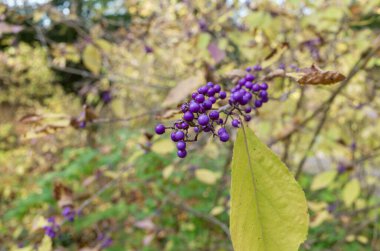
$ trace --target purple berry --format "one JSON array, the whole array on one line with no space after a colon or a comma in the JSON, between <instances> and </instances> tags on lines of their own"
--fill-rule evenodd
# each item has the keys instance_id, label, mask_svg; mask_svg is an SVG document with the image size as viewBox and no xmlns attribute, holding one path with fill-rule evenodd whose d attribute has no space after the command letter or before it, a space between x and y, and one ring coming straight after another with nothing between
<instances>
[{"instance_id":1,"label":"purple berry","mask_svg":"<svg viewBox=\"0 0 380 251\"><path fill-rule=\"evenodd\" d=\"M202 105L205 110L208 110L212 108L212 102L210 100L206 100Z\"/></svg>"},{"instance_id":2,"label":"purple berry","mask_svg":"<svg viewBox=\"0 0 380 251\"><path fill-rule=\"evenodd\" d=\"M252 91L256 92L260 90L260 86L257 84L253 84L252 89Z\"/></svg>"},{"instance_id":3,"label":"purple berry","mask_svg":"<svg viewBox=\"0 0 380 251\"><path fill-rule=\"evenodd\" d=\"M262 106L262 101L260 100L256 100L255 103L255 107L258 108Z\"/></svg>"},{"instance_id":4,"label":"purple berry","mask_svg":"<svg viewBox=\"0 0 380 251\"><path fill-rule=\"evenodd\" d=\"M179 158L185 158L187 154L187 151L185 150L178 150L177 154Z\"/></svg>"},{"instance_id":5,"label":"purple berry","mask_svg":"<svg viewBox=\"0 0 380 251\"><path fill-rule=\"evenodd\" d=\"M160 135L165 133L165 126L162 124L158 124L157 126L156 124L155 131L156 133Z\"/></svg>"},{"instance_id":6,"label":"purple berry","mask_svg":"<svg viewBox=\"0 0 380 251\"><path fill-rule=\"evenodd\" d=\"M251 108L249 105L248 107L246 107L244 111L247 113L250 113L252 109Z\"/></svg>"},{"instance_id":7,"label":"purple berry","mask_svg":"<svg viewBox=\"0 0 380 251\"><path fill-rule=\"evenodd\" d=\"M221 86L217 84L215 85L214 85L213 89L215 92L216 93L220 92L221 90Z\"/></svg>"},{"instance_id":8,"label":"purple berry","mask_svg":"<svg viewBox=\"0 0 380 251\"><path fill-rule=\"evenodd\" d=\"M214 97L209 97L208 101L209 100L213 105L216 101L216 98Z\"/></svg>"},{"instance_id":9,"label":"purple berry","mask_svg":"<svg viewBox=\"0 0 380 251\"><path fill-rule=\"evenodd\" d=\"M259 65L256 65L252 68L256 71L261 71L262 69L263 68Z\"/></svg>"},{"instance_id":10,"label":"purple berry","mask_svg":"<svg viewBox=\"0 0 380 251\"><path fill-rule=\"evenodd\" d=\"M207 115L203 114L201 115L200 115L198 119L198 123L201 125L207 125L209 121L209 117Z\"/></svg>"},{"instance_id":11,"label":"purple berry","mask_svg":"<svg viewBox=\"0 0 380 251\"><path fill-rule=\"evenodd\" d=\"M196 92L192 93L192 97L191 95L192 99L195 99L198 94L198 93L197 94Z\"/></svg>"},{"instance_id":12,"label":"purple berry","mask_svg":"<svg viewBox=\"0 0 380 251\"><path fill-rule=\"evenodd\" d=\"M188 111L183 115L183 119L187 121L192 121L194 118L194 116L192 112Z\"/></svg>"},{"instance_id":13,"label":"purple berry","mask_svg":"<svg viewBox=\"0 0 380 251\"><path fill-rule=\"evenodd\" d=\"M208 87L207 86L203 86L199 88L198 91L199 94L206 94L208 90Z\"/></svg>"},{"instance_id":14,"label":"purple berry","mask_svg":"<svg viewBox=\"0 0 380 251\"><path fill-rule=\"evenodd\" d=\"M178 141L176 137L176 132L172 132L171 135L171 139L173 142L177 142Z\"/></svg>"},{"instance_id":15,"label":"purple berry","mask_svg":"<svg viewBox=\"0 0 380 251\"><path fill-rule=\"evenodd\" d=\"M203 94L199 94L195 97L195 101L198 103L203 103L205 99L204 95Z\"/></svg>"},{"instance_id":16,"label":"purple berry","mask_svg":"<svg viewBox=\"0 0 380 251\"><path fill-rule=\"evenodd\" d=\"M244 117L245 121L249 122L251 120L251 116L249 115L245 115Z\"/></svg>"},{"instance_id":17,"label":"purple berry","mask_svg":"<svg viewBox=\"0 0 380 251\"><path fill-rule=\"evenodd\" d=\"M219 98L221 99L225 99L227 95L226 92L222 91L219 93Z\"/></svg>"},{"instance_id":18,"label":"purple berry","mask_svg":"<svg viewBox=\"0 0 380 251\"><path fill-rule=\"evenodd\" d=\"M245 77L245 80L248 81L253 81L255 78L255 76L251 74L247 74Z\"/></svg>"},{"instance_id":19,"label":"purple berry","mask_svg":"<svg viewBox=\"0 0 380 251\"><path fill-rule=\"evenodd\" d=\"M198 103L194 102L190 103L189 107L189 111L192 113L196 113L199 112L200 106Z\"/></svg>"},{"instance_id":20,"label":"purple berry","mask_svg":"<svg viewBox=\"0 0 380 251\"><path fill-rule=\"evenodd\" d=\"M260 84L260 89L263 90L267 90L268 88L268 84L267 83L264 83Z\"/></svg>"},{"instance_id":21,"label":"purple berry","mask_svg":"<svg viewBox=\"0 0 380 251\"><path fill-rule=\"evenodd\" d=\"M199 132L199 128L198 127L194 127L193 129L195 133L198 133Z\"/></svg>"},{"instance_id":22,"label":"purple berry","mask_svg":"<svg viewBox=\"0 0 380 251\"><path fill-rule=\"evenodd\" d=\"M185 150L186 148L186 143L184 141L181 141L177 142L177 149L180 150Z\"/></svg>"},{"instance_id":23,"label":"purple berry","mask_svg":"<svg viewBox=\"0 0 380 251\"><path fill-rule=\"evenodd\" d=\"M266 97L262 97L261 99L262 103L265 103L269 101L267 100L269 100L267 96Z\"/></svg>"},{"instance_id":24,"label":"purple berry","mask_svg":"<svg viewBox=\"0 0 380 251\"><path fill-rule=\"evenodd\" d=\"M223 127L219 129L217 133L219 136L224 133L227 133L226 129Z\"/></svg>"},{"instance_id":25,"label":"purple berry","mask_svg":"<svg viewBox=\"0 0 380 251\"><path fill-rule=\"evenodd\" d=\"M223 133L219 135L220 141L225 142L227 142L228 141L230 137L228 133L226 132Z\"/></svg>"},{"instance_id":26,"label":"purple berry","mask_svg":"<svg viewBox=\"0 0 380 251\"><path fill-rule=\"evenodd\" d=\"M233 127L238 128L240 123L239 120L235 119L233 119L231 123Z\"/></svg>"},{"instance_id":27,"label":"purple berry","mask_svg":"<svg viewBox=\"0 0 380 251\"><path fill-rule=\"evenodd\" d=\"M215 92L213 88L210 88L207 92L207 96L211 97L214 96Z\"/></svg>"},{"instance_id":28,"label":"purple berry","mask_svg":"<svg viewBox=\"0 0 380 251\"><path fill-rule=\"evenodd\" d=\"M181 110L182 112L186 112L188 108L187 104L186 103L181 105Z\"/></svg>"},{"instance_id":29,"label":"purple berry","mask_svg":"<svg viewBox=\"0 0 380 251\"><path fill-rule=\"evenodd\" d=\"M182 129L186 129L190 127L189 126L187 122L182 122L181 127L182 125Z\"/></svg>"},{"instance_id":30,"label":"purple berry","mask_svg":"<svg viewBox=\"0 0 380 251\"><path fill-rule=\"evenodd\" d=\"M222 123L223 125L223 121L224 122L222 118L219 118L217 122L217 124L221 125Z\"/></svg>"},{"instance_id":31,"label":"purple berry","mask_svg":"<svg viewBox=\"0 0 380 251\"><path fill-rule=\"evenodd\" d=\"M268 95L267 91L263 90L265 91L260 91L259 96L262 98L269 96Z\"/></svg>"},{"instance_id":32,"label":"purple berry","mask_svg":"<svg viewBox=\"0 0 380 251\"><path fill-rule=\"evenodd\" d=\"M183 140L185 136L185 135L183 131L178 131L175 133L175 137L177 141Z\"/></svg>"},{"instance_id":33,"label":"purple berry","mask_svg":"<svg viewBox=\"0 0 380 251\"><path fill-rule=\"evenodd\" d=\"M249 72L253 69L251 67L247 67L246 70L248 72Z\"/></svg>"},{"instance_id":34,"label":"purple berry","mask_svg":"<svg viewBox=\"0 0 380 251\"><path fill-rule=\"evenodd\" d=\"M215 85L211 82L208 82L206 85L207 87L211 88Z\"/></svg>"},{"instance_id":35,"label":"purple berry","mask_svg":"<svg viewBox=\"0 0 380 251\"><path fill-rule=\"evenodd\" d=\"M215 120L219 119L219 112L217 111L211 111L209 114L209 116L211 120Z\"/></svg>"},{"instance_id":36,"label":"purple berry","mask_svg":"<svg viewBox=\"0 0 380 251\"><path fill-rule=\"evenodd\" d=\"M245 87L249 89L251 89L253 85L253 83L249 81L248 80L245 84Z\"/></svg>"}]
</instances>

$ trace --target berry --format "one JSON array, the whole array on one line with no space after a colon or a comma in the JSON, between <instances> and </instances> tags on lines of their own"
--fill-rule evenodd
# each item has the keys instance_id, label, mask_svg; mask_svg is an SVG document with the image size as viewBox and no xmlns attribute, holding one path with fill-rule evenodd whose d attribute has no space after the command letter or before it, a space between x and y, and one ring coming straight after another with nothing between
<instances>
[{"instance_id":1,"label":"berry","mask_svg":"<svg viewBox=\"0 0 380 251\"><path fill-rule=\"evenodd\" d=\"M226 96L226 92L222 91L220 91L219 96L220 99L225 99L227 95Z\"/></svg>"},{"instance_id":2,"label":"berry","mask_svg":"<svg viewBox=\"0 0 380 251\"><path fill-rule=\"evenodd\" d=\"M217 122L217 124L221 125L222 123L223 125L223 121L224 122L222 118L219 118Z\"/></svg>"},{"instance_id":3,"label":"berry","mask_svg":"<svg viewBox=\"0 0 380 251\"><path fill-rule=\"evenodd\" d=\"M262 101L260 100L256 100L255 103L255 107L258 108L262 106Z\"/></svg>"},{"instance_id":4,"label":"berry","mask_svg":"<svg viewBox=\"0 0 380 251\"><path fill-rule=\"evenodd\" d=\"M267 96L266 97L262 97L261 99L262 103L265 103L269 101L267 100L269 100Z\"/></svg>"},{"instance_id":5,"label":"berry","mask_svg":"<svg viewBox=\"0 0 380 251\"><path fill-rule=\"evenodd\" d=\"M63 215L65 219L71 222L73 222L75 217L75 212L71 206L65 206L63 209L62 213L62 217Z\"/></svg>"},{"instance_id":6,"label":"berry","mask_svg":"<svg viewBox=\"0 0 380 251\"><path fill-rule=\"evenodd\" d=\"M156 133L160 135L165 133L165 126L162 124L158 124L157 126L156 124L155 131Z\"/></svg>"},{"instance_id":7,"label":"berry","mask_svg":"<svg viewBox=\"0 0 380 251\"><path fill-rule=\"evenodd\" d=\"M251 120L251 116L249 115L245 115L244 117L245 121L249 122Z\"/></svg>"},{"instance_id":8,"label":"berry","mask_svg":"<svg viewBox=\"0 0 380 251\"><path fill-rule=\"evenodd\" d=\"M190 103L189 107L189 111L192 113L196 113L199 112L200 106L198 103L194 102Z\"/></svg>"},{"instance_id":9,"label":"berry","mask_svg":"<svg viewBox=\"0 0 380 251\"><path fill-rule=\"evenodd\" d=\"M253 84L252 89L252 91L256 92L260 90L261 89L259 85L257 84Z\"/></svg>"},{"instance_id":10,"label":"berry","mask_svg":"<svg viewBox=\"0 0 380 251\"><path fill-rule=\"evenodd\" d=\"M185 158L187 154L187 151L185 150L178 150L177 154L179 158Z\"/></svg>"},{"instance_id":11,"label":"berry","mask_svg":"<svg viewBox=\"0 0 380 251\"><path fill-rule=\"evenodd\" d=\"M182 125L182 129L186 129L190 127L189 126L187 122L182 122L181 127Z\"/></svg>"},{"instance_id":12,"label":"berry","mask_svg":"<svg viewBox=\"0 0 380 251\"><path fill-rule=\"evenodd\" d=\"M249 105L248 107L246 107L244 111L247 113L250 113L252 109L251 108Z\"/></svg>"},{"instance_id":13,"label":"berry","mask_svg":"<svg viewBox=\"0 0 380 251\"><path fill-rule=\"evenodd\" d=\"M240 123L239 120L235 119L233 119L231 123L233 127L238 128Z\"/></svg>"},{"instance_id":14,"label":"berry","mask_svg":"<svg viewBox=\"0 0 380 251\"><path fill-rule=\"evenodd\" d=\"M199 128L198 127L194 127L193 129L195 133L198 133L199 132Z\"/></svg>"},{"instance_id":15,"label":"berry","mask_svg":"<svg viewBox=\"0 0 380 251\"><path fill-rule=\"evenodd\" d=\"M245 77L245 80L248 81L253 81L255 78L255 76L251 74L247 74Z\"/></svg>"},{"instance_id":16,"label":"berry","mask_svg":"<svg viewBox=\"0 0 380 251\"><path fill-rule=\"evenodd\" d=\"M223 127L219 129L217 133L218 133L219 136L224 133L227 133L226 129Z\"/></svg>"},{"instance_id":17,"label":"berry","mask_svg":"<svg viewBox=\"0 0 380 251\"><path fill-rule=\"evenodd\" d=\"M187 105L188 104L182 104L181 106L181 110L182 112L186 112L188 108Z\"/></svg>"},{"instance_id":18,"label":"berry","mask_svg":"<svg viewBox=\"0 0 380 251\"><path fill-rule=\"evenodd\" d=\"M209 121L209 117L207 115L203 114L201 115L200 115L198 119L198 123L201 125L207 125Z\"/></svg>"},{"instance_id":19,"label":"berry","mask_svg":"<svg viewBox=\"0 0 380 251\"><path fill-rule=\"evenodd\" d=\"M178 141L176 137L176 132L172 132L171 135L171 139L173 142L177 142Z\"/></svg>"},{"instance_id":20,"label":"berry","mask_svg":"<svg viewBox=\"0 0 380 251\"><path fill-rule=\"evenodd\" d=\"M198 91L199 94L206 94L208 90L208 87L207 86L203 86L199 88Z\"/></svg>"},{"instance_id":21,"label":"berry","mask_svg":"<svg viewBox=\"0 0 380 251\"><path fill-rule=\"evenodd\" d=\"M185 135L183 131L178 131L175 133L175 137L177 141L183 140L185 136Z\"/></svg>"},{"instance_id":22,"label":"berry","mask_svg":"<svg viewBox=\"0 0 380 251\"><path fill-rule=\"evenodd\" d=\"M213 120L217 120L219 117L219 112L217 111L211 111L209 115L210 119Z\"/></svg>"},{"instance_id":23,"label":"berry","mask_svg":"<svg viewBox=\"0 0 380 251\"><path fill-rule=\"evenodd\" d=\"M263 90L267 90L268 88L268 84L267 83L264 83L260 84L260 89Z\"/></svg>"},{"instance_id":24,"label":"berry","mask_svg":"<svg viewBox=\"0 0 380 251\"><path fill-rule=\"evenodd\" d=\"M251 89L253 85L253 83L249 81L248 80L245 84L245 87L249 89Z\"/></svg>"},{"instance_id":25,"label":"berry","mask_svg":"<svg viewBox=\"0 0 380 251\"><path fill-rule=\"evenodd\" d=\"M210 100L206 100L202 105L205 110L208 110L212 108L212 102Z\"/></svg>"},{"instance_id":26,"label":"berry","mask_svg":"<svg viewBox=\"0 0 380 251\"><path fill-rule=\"evenodd\" d=\"M203 103L205 100L205 98L203 94L199 94L195 97L195 101L198 103Z\"/></svg>"},{"instance_id":27,"label":"berry","mask_svg":"<svg viewBox=\"0 0 380 251\"><path fill-rule=\"evenodd\" d=\"M263 68L259 65L256 65L252 68L256 71L261 71L262 69Z\"/></svg>"},{"instance_id":28,"label":"berry","mask_svg":"<svg viewBox=\"0 0 380 251\"><path fill-rule=\"evenodd\" d=\"M227 142L228 141L230 136L229 135L227 132L225 132L219 135L220 141L225 142Z\"/></svg>"},{"instance_id":29,"label":"berry","mask_svg":"<svg viewBox=\"0 0 380 251\"><path fill-rule=\"evenodd\" d=\"M177 149L180 150L185 150L186 148L186 143L184 141L181 141L177 142Z\"/></svg>"},{"instance_id":30,"label":"berry","mask_svg":"<svg viewBox=\"0 0 380 251\"><path fill-rule=\"evenodd\" d=\"M247 67L246 70L248 72L249 72L253 69L251 67Z\"/></svg>"},{"instance_id":31,"label":"berry","mask_svg":"<svg viewBox=\"0 0 380 251\"><path fill-rule=\"evenodd\" d=\"M260 91L259 96L262 98L269 96L268 95L267 91L263 90L265 91Z\"/></svg>"},{"instance_id":32,"label":"berry","mask_svg":"<svg viewBox=\"0 0 380 251\"><path fill-rule=\"evenodd\" d=\"M194 118L194 116L192 112L188 111L183 115L183 119L187 121L192 121Z\"/></svg>"},{"instance_id":33,"label":"berry","mask_svg":"<svg viewBox=\"0 0 380 251\"><path fill-rule=\"evenodd\" d=\"M213 88L210 88L207 92L207 96L211 97L214 96L215 92Z\"/></svg>"},{"instance_id":34,"label":"berry","mask_svg":"<svg viewBox=\"0 0 380 251\"><path fill-rule=\"evenodd\" d=\"M216 93L220 92L221 90L221 86L217 84L215 85L214 85L213 89L215 92Z\"/></svg>"},{"instance_id":35,"label":"berry","mask_svg":"<svg viewBox=\"0 0 380 251\"><path fill-rule=\"evenodd\" d=\"M211 88L215 85L211 82L209 82L206 84L206 86Z\"/></svg>"},{"instance_id":36,"label":"berry","mask_svg":"<svg viewBox=\"0 0 380 251\"><path fill-rule=\"evenodd\" d=\"M208 100L213 104L216 102L216 98L214 97L210 97Z\"/></svg>"},{"instance_id":37,"label":"berry","mask_svg":"<svg viewBox=\"0 0 380 251\"><path fill-rule=\"evenodd\" d=\"M199 94L195 92L191 94L193 95L192 96L191 95L192 99L196 99L194 98Z\"/></svg>"}]
</instances>

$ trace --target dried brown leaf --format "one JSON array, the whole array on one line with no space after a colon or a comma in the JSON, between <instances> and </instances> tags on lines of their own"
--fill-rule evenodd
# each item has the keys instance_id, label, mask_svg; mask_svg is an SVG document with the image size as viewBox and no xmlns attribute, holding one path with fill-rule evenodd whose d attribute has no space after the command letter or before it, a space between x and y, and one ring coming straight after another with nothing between
<instances>
[{"instance_id":1,"label":"dried brown leaf","mask_svg":"<svg viewBox=\"0 0 380 251\"><path fill-rule=\"evenodd\" d=\"M184 80L180 82L173 88L171 90L164 101L163 104L164 107L169 107L175 105L176 105L182 101L188 96L198 87L202 85L204 81L202 72L198 72L191 77Z\"/></svg>"},{"instance_id":2,"label":"dried brown leaf","mask_svg":"<svg viewBox=\"0 0 380 251\"><path fill-rule=\"evenodd\" d=\"M309 68L302 69L303 73L303 75L297 82L300 84L313 85L317 85L319 84L324 85L328 85L336 83L344 80L346 77L342 74L336 71L324 71L319 68L315 65L314 64Z\"/></svg>"}]
</instances>

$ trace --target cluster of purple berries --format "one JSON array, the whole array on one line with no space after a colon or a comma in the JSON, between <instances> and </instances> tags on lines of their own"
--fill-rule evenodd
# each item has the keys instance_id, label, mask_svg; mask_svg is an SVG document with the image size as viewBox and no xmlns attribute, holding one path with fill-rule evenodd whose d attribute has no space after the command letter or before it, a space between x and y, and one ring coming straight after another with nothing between
<instances>
[{"instance_id":1,"label":"cluster of purple berries","mask_svg":"<svg viewBox=\"0 0 380 251\"><path fill-rule=\"evenodd\" d=\"M166 129L172 129L171 138L176 143L178 151L177 153L178 157L183 158L187 156L186 146L186 142L196 141L200 132L211 133L223 142L229 141L229 134L224 128L224 122L220 115L219 110L213 109L213 105L219 100L225 99L228 95L222 89L220 85L209 82L207 84L200 87L197 91L192 94L192 100L181 105L181 110L183 114L182 119L176 121L172 127L166 127L162 124L158 124L155 129L156 134L161 134L165 133ZM218 124L222 126L216 134L215 128ZM191 139L190 128L195 133L195 137Z\"/></svg>"},{"instance_id":2,"label":"cluster of purple berries","mask_svg":"<svg viewBox=\"0 0 380 251\"><path fill-rule=\"evenodd\" d=\"M250 114L252 110L260 108L264 103L269 101L267 89L268 89L268 84L264 82L263 83L259 83L255 81L257 79L258 73L262 70L261 66L257 65L253 67L253 69L249 66L246 70L248 73L243 78L239 79L235 86L231 90L231 94L229 99L229 103L233 110L237 109L241 115L244 115L244 120L248 122L252 118ZM235 119L231 122L233 127L239 127L239 119ZM256 76L251 73L249 73L253 71L257 72Z\"/></svg>"},{"instance_id":3,"label":"cluster of purple berries","mask_svg":"<svg viewBox=\"0 0 380 251\"><path fill-rule=\"evenodd\" d=\"M216 109L212 106L219 100L223 100L227 98L227 93L223 91L220 85L209 82L205 85L200 87L197 91L192 94L190 101L181 105L182 119L175 121L173 126L166 126L162 124L156 125L155 132L160 135L165 133L167 129L171 129L171 140L175 142L178 150L177 155L181 158L185 158L187 154L186 147L186 142L190 142L197 141L198 136L201 132L208 133L219 138L221 142L226 142L230 139L230 135L225 127L230 117L236 117L230 122L233 127L238 128L240 124L240 115L244 116L245 121L250 121L252 117L248 114L254 109L257 109L269 100L267 90L269 86L265 83L260 83L254 82L257 78L258 73L262 70L261 66L257 65L246 69L247 73L243 78L239 79L235 86L231 90L231 94L228 101L229 105L224 109ZM219 116L222 111L226 114L224 119ZM195 136L192 138L190 132L194 132ZM251 73L253 71L257 72L256 76Z\"/></svg>"},{"instance_id":4,"label":"cluster of purple berries","mask_svg":"<svg viewBox=\"0 0 380 251\"><path fill-rule=\"evenodd\" d=\"M62 211L62 215L67 221L72 222L73 222L75 217L76 213L72 206L65 206Z\"/></svg>"},{"instance_id":5,"label":"cluster of purple berries","mask_svg":"<svg viewBox=\"0 0 380 251\"><path fill-rule=\"evenodd\" d=\"M44 229L46 235L53 239L54 238L55 238L59 229L59 225L56 222L54 217L51 217L47 219L49 225L44 227L43 229Z\"/></svg>"}]
</instances>

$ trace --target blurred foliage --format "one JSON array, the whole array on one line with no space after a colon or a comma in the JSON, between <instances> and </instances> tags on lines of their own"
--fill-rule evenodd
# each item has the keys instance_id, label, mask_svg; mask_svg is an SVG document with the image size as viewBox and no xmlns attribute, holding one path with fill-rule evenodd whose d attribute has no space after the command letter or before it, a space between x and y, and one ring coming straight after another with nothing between
<instances>
[{"instance_id":1,"label":"blurred foliage","mask_svg":"<svg viewBox=\"0 0 380 251\"><path fill-rule=\"evenodd\" d=\"M0 6L0 230L0 250L48 250L99 250L100 237L106 235L114 241L106 250L231 250L231 244L222 227L228 225L230 169L232 143L225 146L204 137L191 146L191 153L185 161L176 159L174 147L167 137L152 136L156 116L165 117L198 86L207 81L219 82L227 87L226 75L233 70L259 64L273 70L282 67L292 73L316 63L324 70L337 70L347 76L375 43L379 32L380 0L338 1L242 1L55 0L40 4L25 0L21 6L5 0ZM338 92L332 102L327 101L340 86L302 86L287 78L276 78L270 82L270 101L250 123L258 137L268 144L295 174L299 166L303 167L299 180L306 193L311 219L308 238L300 250L380 250L379 160L380 152L379 98L380 54L378 50L352 77L346 87ZM65 222L58 237L51 244L44 236L43 226L50 215L62 220L59 202L54 196L54 185L58 181L73 190L73 205L81 213L73 223ZM320 112L304 123L319 107L329 112ZM326 120L320 131L314 134L321 120ZM85 128L80 128L80 122L86 122Z\"/></svg>"}]
</instances>

